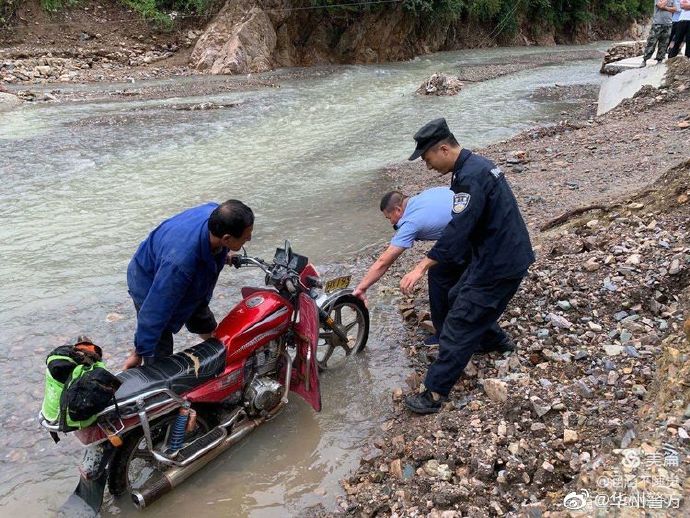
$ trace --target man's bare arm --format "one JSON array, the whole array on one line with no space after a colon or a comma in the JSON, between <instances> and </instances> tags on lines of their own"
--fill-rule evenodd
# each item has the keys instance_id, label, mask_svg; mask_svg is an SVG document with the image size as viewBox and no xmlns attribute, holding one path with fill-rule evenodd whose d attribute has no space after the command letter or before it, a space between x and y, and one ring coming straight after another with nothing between
<instances>
[{"instance_id":1,"label":"man's bare arm","mask_svg":"<svg viewBox=\"0 0 690 518\"><path fill-rule=\"evenodd\" d=\"M428 257L426 257L421 261L409 272L401 279L400 288L403 294L410 296L415 285L426 273L430 268L438 263L438 262Z\"/></svg>"},{"instance_id":2,"label":"man's bare arm","mask_svg":"<svg viewBox=\"0 0 690 518\"><path fill-rule=\"evenodd\" d=\"M369 269L364 277L360 282L355 289L354 294L362 298L367 289L379 280L386 272L390 267L405 250L405 248L392 245L390 245L379 257Z\"/></svg>"}]
</instances>

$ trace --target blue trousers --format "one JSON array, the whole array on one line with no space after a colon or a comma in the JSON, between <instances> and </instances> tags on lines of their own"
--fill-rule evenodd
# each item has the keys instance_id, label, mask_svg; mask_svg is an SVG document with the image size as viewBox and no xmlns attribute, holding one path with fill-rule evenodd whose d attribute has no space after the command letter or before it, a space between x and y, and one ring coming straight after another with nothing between
<instances>
[{"instance_id":1,"label":"blue trousers","mask_svg":"<svg viewBox=\"0 0 690 518\"><path fill-rule=\"evenodd\" d=\"M465 270L467 265L447 264L440 263L428 269L428 287L431 319L436 330L437 336L440 335L445 319L450 307L449 292L458 282Z\"/></svg>"},{"instance_id":2,"label":"blue trousers","mask_svg":"<svg viewBox=\"0 0 690 518\"><path fill-rule=\"evenodd\" d=\"M452 289L449 295L451 306L442 328L439 340L439 356L429 367L424 384L426 388L443 396L447 396L461 375L474 353L484 350L490 350L508 339L497 322L510 301L517 291L524 276L513 279L504 279L488 284L479 285L466 283L466 273Z\"/></svg>"}]
</instances>

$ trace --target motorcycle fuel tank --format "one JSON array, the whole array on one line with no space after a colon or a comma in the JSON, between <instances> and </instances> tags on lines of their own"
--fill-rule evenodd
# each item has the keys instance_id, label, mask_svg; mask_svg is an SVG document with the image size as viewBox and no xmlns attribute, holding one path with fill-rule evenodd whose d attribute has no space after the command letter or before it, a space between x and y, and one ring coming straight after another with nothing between
<instances>
[{"instance_id":1,"label":"motorcycle fuel tank","mask_svg":"<svg viewBox=\"0 0 690 518\"><path fill-rule=\"evenodd\" d=\"M246 357L256 349L285 332L290 324L293 311L291 304L276 292L269 290L252 290L241 302L234 307L220 323L215 332L215 337L227 346L227 363Z\"/></svg>"}]
</instances>

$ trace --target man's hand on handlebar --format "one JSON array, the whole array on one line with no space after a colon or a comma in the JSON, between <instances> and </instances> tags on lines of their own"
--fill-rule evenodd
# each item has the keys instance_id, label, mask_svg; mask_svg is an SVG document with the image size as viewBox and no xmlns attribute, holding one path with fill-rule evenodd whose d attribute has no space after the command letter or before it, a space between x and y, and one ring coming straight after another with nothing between
<instances>
[{"instance_id":1,"label":"man's hand on handlebar","mask_svg":"<svg viewBox=\"0 0 690 518\"><path fill-rule=\"evenodd\" d=\"M236 268L241 268L243 256L240 254L228 254L226 258L226 264L234 266Z\"/></svg>"}]
</instances>

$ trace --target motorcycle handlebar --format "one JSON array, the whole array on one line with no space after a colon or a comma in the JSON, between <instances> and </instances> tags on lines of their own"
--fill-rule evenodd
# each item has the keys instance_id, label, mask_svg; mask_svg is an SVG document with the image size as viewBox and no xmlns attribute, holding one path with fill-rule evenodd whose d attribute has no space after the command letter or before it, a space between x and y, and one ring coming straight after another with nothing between
<instances>
[{"instance_id":1,"label":"motorcycle handlebar","mask_svg":"<svg viewBox=\"0 0 690 518\"><path fill-rule=\"evenodd\" d=\"M263 260L257 257L243 256L236 255L231 258L231 264L237 268L244 266L254 266L259 268L268 274L267 283L269 278L275 281L279 279L283 279L283 285L290 293L294 293L297 291L298 285L307 291L310 287L303 286L299 279L299 275L295 270L287 269L288 277L281 276L276 278L276 265L281 269L286 267L280 265L270 264ZM295 282L289 278L294 275Z\"/></svg>"}]
</instances>

